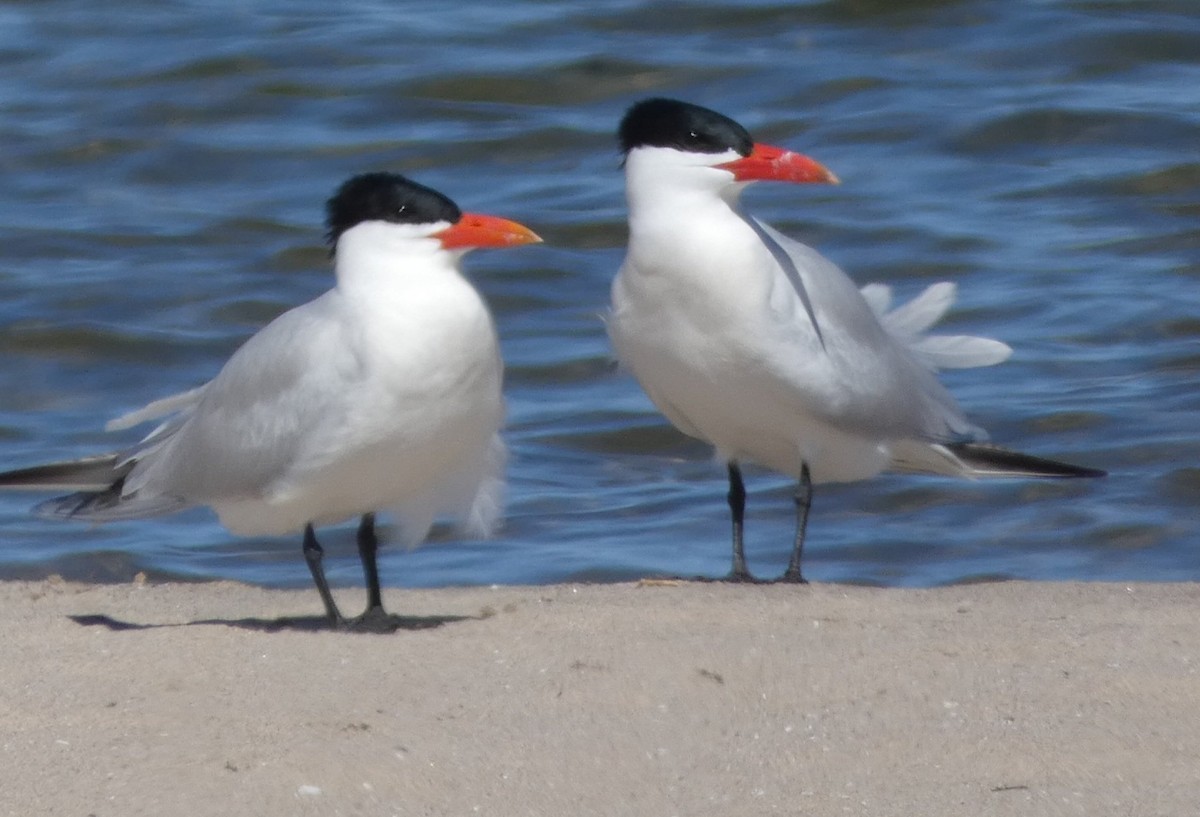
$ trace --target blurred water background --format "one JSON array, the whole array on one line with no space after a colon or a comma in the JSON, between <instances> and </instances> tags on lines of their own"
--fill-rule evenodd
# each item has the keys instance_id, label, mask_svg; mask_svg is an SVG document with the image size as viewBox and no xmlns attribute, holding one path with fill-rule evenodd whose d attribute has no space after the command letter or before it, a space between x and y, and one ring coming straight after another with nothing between
<instances>
[{"instance_id":1,"label":"blurred water background","mask_svg":"<svg viewBox=\"0 0 1200 817\"><path fill-rule=\"evenodd\" d=\"M370 169L398 170L447 193L465 208L515 217L543 234L545 247L470 256L467 270L494 307L508 364L510 503L506 526L494 541L464 543L442 528L423 549L381 553L388 586L624 580L653 574L722 574L729 568L725 473L703 446L674 432L612 361L601 318L625 239L625 210L613 128L627 105L647 95L672 95L710 106L743 121L758 139L808 152L841 175L841 188L758 185L746 195L751 210L832 257L860 282L887 281L903 299L944 278L961 286L949 329L1001 338L1017 350L1010 363L944 377L974 419L1002 444L1111 470L1107 481L971 483L899 476L817 490L805 555L812 580L921 586L988 579L1189 580L1200 578L1200 13L1196 0L961 0L824 0L820 2L381 2L130 0L115 6L77 0L0 1L0 465L15 467L119 447L134 437L104 434L105 419L210 378L236 346L274 316L331 286L321 224L323 201L346 175ZM240 539L225 533L209 511L97 527L33 519L31 495L0 494L0 576L124 581L143 570L153 578L232 579L282 587L308 584L298 538ZM783 570L793 529L789 480L756 471L749 476L748 547L752 568L767 577ZM334 583L361 583L351 524L324 533Z\"/></svg>"}]
</instances>

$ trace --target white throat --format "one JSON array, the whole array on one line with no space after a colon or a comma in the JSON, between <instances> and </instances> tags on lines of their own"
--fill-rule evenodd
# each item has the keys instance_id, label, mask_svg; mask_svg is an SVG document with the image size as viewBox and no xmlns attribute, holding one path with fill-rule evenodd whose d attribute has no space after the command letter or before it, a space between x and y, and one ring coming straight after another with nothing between
<instances>
[{"instance_id":1,"label":"white throat","mask_svg":"<svg viewBox=\"0 0 1200 817\"><path fill-rule=\"evenodd\" d=\"M338 240L335 258L335 273L339 289L348 294L358 291L370 293L385 291L435 275L458 272L458 260L462 253L447 252L431 233L446 225L403 225L375 221L361 223L344 232Z\"/></svg>"}]
</instances>

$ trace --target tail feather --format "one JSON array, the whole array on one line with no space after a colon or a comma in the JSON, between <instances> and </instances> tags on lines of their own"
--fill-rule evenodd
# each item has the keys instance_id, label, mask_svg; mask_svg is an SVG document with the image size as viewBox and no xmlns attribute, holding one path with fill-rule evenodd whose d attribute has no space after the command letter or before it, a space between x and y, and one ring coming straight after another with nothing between
<instances>
[{"instance_id":1,"label":"tail feather","mask_svg":"<svg viewBox=\"0 0 1200 817\"><path fill-rule=\"evenodd\" d=\"M931 285L913 299L881 316L881 320L893 333L909 336L915 336L923 333L943 318L956 300L957 286L947 281Z\"/></svg>"},{"instance_id":2,"label":"tail feather","mask_svg":"<svg viewBox=\"0 0 1200 817\"><path fill-rule=\"evenodd\" d=\"M973 336L953 335L929 335L912 342L911 349L936 370L958 368L971 368L989 366L1003 362L1011 356L1013 350L1007 344L993 339Z\"/></svg>"},{"instance_id":3,"label":"tail feather","mask_svg":"<svg viewBox=\"0 0 1200 817\"><path fill-rule=\"evenodd\" d=\"M1012 477L1027 478L1095 478L1107 476L1105 471L1021 453L990 444L976 442L937 444L915 441L904 441L893 446L891 470L901 472L935 474L975 479Z\"/></svg>"},{"instance_id":4,"label":"tail feather","mask_svg":"<svg viewBox=\"0 0 1200 817\"><path fill-rule=\"evenodd\" d=\"M158 418L193 407L200 399L206 386L201 386L187 391L176 394L154 401L143 407L110 420L105 427L107 431L126 430L149 420Z\"/></svg>"},{"instance_id":5,"label":"tail feather","mask_svg":"<svg viewBox=\"0 0 1200 817\"><path fill-rule=\"evenodd\" d=\"M910 301L893 309L891 289L881 284L868 284L859 291L880 322L892 336L906 346L931 370L990 366L1003 362L1011 356L1012 350L1008 345L994 339L959 335L928 335L924 333L941 320L953 304L956 294L955 284L944 282L931 285Z\"/></svg>"}]
</instances>

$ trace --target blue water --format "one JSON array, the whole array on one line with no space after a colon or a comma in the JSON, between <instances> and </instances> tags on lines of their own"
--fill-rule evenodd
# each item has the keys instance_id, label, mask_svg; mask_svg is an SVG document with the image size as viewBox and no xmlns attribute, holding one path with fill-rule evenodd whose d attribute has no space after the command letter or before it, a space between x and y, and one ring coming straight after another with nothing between
<instances>
[{"instance_id":1,"label":"blue water","mask_svg":"<svg viewBox=\"0 0 1200 817\"><path fill-rule=\"evenodd\" d=\"M758 185L746 195L750 210L821 249L861 282L886 281L904 298L941 279L958 281L961 299L947 326L1007 341L1017 353L1002 367L948 373L946 381L974 419L1002 444L1111 470L1107 481L970 483L900 476L817 490L805 555L812 580L924 586L989 578L1179 580L1200 578L1200 15L1196 2L868 0L792 3L509 2L409 3L263 0L238 4L130 0L117 6L64 0L0 3L0 465L15 467L119 447L134 437L103 433L105 419L210 378L235 347L269 319L331 285L320 225L323 201L345 176L368 169L399 170L450 195L466 208L518 218L547 238L544 248L470 256L467 269L494 307L508 364L510 507L502 534L490 542L461 542L444 529L417 552L383 551L384 583L408 586L627 579L652 574L722 574L729 566L724 471L703 446L674 432L613 362L600 317L625 239L622 181L612 131L628 104L650 94L687 98L739 118L759 139L807 151L843 178L837 189ZM237 539L207 511L96 527L31 518L30 495L0 495L0 577L65 576L102 582L149 575L299 586L309 581L297 539ZM751 474L747 535L751 567L768 577L783 570L792 532L790 485L776 475ZM324 534L334 582L361 583L351 525Z\"/></svg>"}]
</instances>

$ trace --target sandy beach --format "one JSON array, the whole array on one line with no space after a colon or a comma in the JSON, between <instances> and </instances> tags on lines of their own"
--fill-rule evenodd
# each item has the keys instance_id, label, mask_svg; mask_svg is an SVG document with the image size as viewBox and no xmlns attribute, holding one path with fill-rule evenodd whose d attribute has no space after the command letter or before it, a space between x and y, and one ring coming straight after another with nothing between
<instances>
[{"instance_id":1,"label":"sandy beach","mask_svg":"<svg viewBox=\"0 0 1200 817\"><path fill-rule=\"evenodd\" d=\"M316 592L267 590L232 583L99 586L54 581L0 583L4 787L0 791L0 815L22 815L624 815L1194 815L1200 800L1200 637L1196 625L1200 585L1002 583L919 590L835 586L599 585L388 590L384 600L408 625L389 636L324 631ZM337 594L345 609L358 610L362 594L349 588Z\"/></svg>"}]
</instances>

